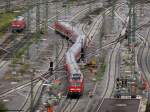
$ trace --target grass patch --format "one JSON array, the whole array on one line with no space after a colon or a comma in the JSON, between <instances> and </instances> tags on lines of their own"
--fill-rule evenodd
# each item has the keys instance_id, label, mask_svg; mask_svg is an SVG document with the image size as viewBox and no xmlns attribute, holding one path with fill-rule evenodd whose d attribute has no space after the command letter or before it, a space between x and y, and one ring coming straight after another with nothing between
<instances>
[{"instance_id":1,"label":"grass patch","mask_svg":"<svg viewBox=\"0 0 150 112\"><path fill-rule=\"evenodd\" d=\"M2 36L6 30L10 25L11 21L17 16L17 13L11 12L7 12L3 13L0 13L0 30L1 34L0 32L0 37L2 37Z\"/></svg>"},{"instance_id":2,"label":"grass patch","mask_svg":"<svg viewBox=\"0 0 150 112\"><path fill-rule=\"evenodd\" d=\"M96 75L96 80L102 80L102 78L104 75L106 67L105 60L100 66L100 67Z\"/></svg>"}]
</instances>

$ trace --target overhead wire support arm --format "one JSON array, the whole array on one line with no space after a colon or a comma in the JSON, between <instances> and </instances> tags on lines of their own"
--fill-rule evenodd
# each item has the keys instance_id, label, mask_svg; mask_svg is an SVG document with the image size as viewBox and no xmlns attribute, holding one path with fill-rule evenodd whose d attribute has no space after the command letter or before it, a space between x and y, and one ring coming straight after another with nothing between
<instances>
[{"instance_id":1,"label":"overhead wire support arm","mask_svg":"<svg viewBox=\"0 0 150 112\"><path fill-rule=\"evenodd\" d=\"M36 0L36 32L39 33L40 29L40 9L39 0Z\"/></svg>"},{"instance_id":2,"label":"overhead wire support arm","mask_svg":"<svg viewBox=\"0 0 150 112\"><path fill-rule=\"evenodd\" d=\"M6 0L5 10L8 11L10 11L11 2L10 1L12 0Z\"/></svg>"},{"instance_id":3,"label":"overhead wire support arm","mask_svg":"<svg viewBox=\"0 0 150 112\"><path fill-rule=\"evenodd\" d=\"M32 3L31 0L27 0L27 29L26 33L30 33L30 21L31 17L30 12L30 8Z\"/></svg>"}]
</instances>

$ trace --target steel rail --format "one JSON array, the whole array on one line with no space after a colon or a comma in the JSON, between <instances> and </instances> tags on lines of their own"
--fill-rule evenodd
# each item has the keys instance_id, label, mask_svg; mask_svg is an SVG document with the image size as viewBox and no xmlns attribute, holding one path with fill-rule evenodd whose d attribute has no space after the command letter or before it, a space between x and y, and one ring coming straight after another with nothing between
<instances>
[{"instance_id":1,"label":"steel rail","mask_svg":"<svg viewBox=\"0 0 150 112\"><path fill-rule=\"evenodd\" d=\"M149 48L146 57L143 57L144 50L146 46L146 44L142 43L141 44L138 50L138 54L137 54L137 63L139 68L140 68L140 70L143 74L146 79L147 80L150 86L150 83L146 72L143 65L143 58L144 58L144 61L146 66L147 71L150 73L148 65L149 63L147 62L147 59L148 59L148 52L149 52ZM148 33L145 40L148 41L149 33L150 33L150 27L148 31ZM142 58L143 57L143 58ZM142 74L141 75L142 75Z\"/></svg>"}]
</instances>

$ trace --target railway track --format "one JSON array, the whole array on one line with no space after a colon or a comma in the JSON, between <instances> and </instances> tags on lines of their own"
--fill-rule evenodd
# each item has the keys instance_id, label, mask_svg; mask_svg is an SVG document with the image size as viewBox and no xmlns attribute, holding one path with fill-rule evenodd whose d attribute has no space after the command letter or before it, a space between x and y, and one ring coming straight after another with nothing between
<instances>
[{"instance_id":1,"label":"railway track","mask_svg":"<svg viewBox=\"0 0 150 112\"><path fill-rule=\"evenodd\" d=\"M111 97L114 90L115 81L117 74L117 65L118 67L117 63L118 65L117 60L116 62L119 53L118 53L119 51L120 43L116 44L113 48L113 49L110 54L108 65L108 72L105 89L102 95L98 97L100 98L96 99L98 100L96 104L96 106L94 106L94 108L91 107L89 103L88 105L88 109L87 107L84 112L100 112L102 104L105 98L107 98ZM90 100L89 100L89 101L93 102ZM92 110L90 109L92 108Z\"/></svg>"},{"instance_id":2,"label":"railway track","mask_svg":"<svg viewBox=\"0 0 150 112\"><path fill-rule=\"evenodd\" d=\"M88 35L87 35L87 38L90 35L90 37L94 37L95 34L96 33L96 30L95 29L97 29L98 27L100 27L101 22L100 21L101 19L100 18L101 18L101 15L100 16L98 16L98 18L91 28L88 33L84 31L85 26L84 25L82 29L84 33L87 33ZM103 97L102 100L99 101L99 103L101 102L103 102L104 99L103 98L106 96L106 94L108 94L107 92L107 90L111 89L109 87L110 85L109 85L109 82L110 82L110 77L111 76L110 73L108 73L109 74L108 81L107 81L107 87L106 87L106 90ZM99 108L100 106L98 107L97 111L99 111L100 108ZM107 14L109 13L109 10L106 11ZM91 42L92 38L89 39ZM101 104L98 104L98 105L101 105ZM94 110L94 112L97 110ZM111 94L110 92L109 94ZM114 79L115 80L115 78ZM96 27L96 28L95 28ZM94 29L94 30L93 29ZM93 31L92 30L93 30ZM95 31L94 31L95 30ZM117 45L117 44L116 44ZM120 46L120 45L119 45ZM115 51L115 50L114 51ZM113 53L112 54L113 54ZM115 77L115 76L114 77ZM112 79L111 79L112 80ZM113 88L113 87L112 87Z\"/></svg>"},{"instance_id":3,"label":"railway track","mask_svg":"<svg viewBox=\"0 0 150 112\"><path fill-rule=\"evenodd\" d=\"M6 96L11 93L19 89L23 89L23 88L28 86L32 83L30 81L26 83L18 86L14 88L4 92L0 95L0 97L2 97ZM41 80L40 77L47 77L48 73L47 71L46 73L41 75L41 76L34 79L33 80L34 83L37 83ZM62 61L63 58L59 59ZM7 41L5 42L9 42L11 41ZM12 48L10 49L14 51ZM25 104L23 106L27 103L26 101ZM60 52L61 54L61 51ZM59 63L58 62L58 64L59 64ZM28 99L28 98L27 97L27 99Z\"/></svg>"},{"instance_id":4,"label":"railway track","mask_svg":"<svg viewBox=\"0 0 150 112\"><path fill-rule=\"evenodd\" d=\"M76 107L76 106L78 103L79 102L79 99L77 100L75 102L70 99L67 99L68 102L65 107L65 105L63 109L61 109L62 110L61 112L73 112ZM91 29L89 30L89 32L87 36L92 35L94 36L95 35L96 31L94 31L95 29L94 29L96 25L96 29L99 26L100 23L99 23L101 19L99 20L99 19L101 16L100 17L98 16L98 19L94 23ZM84 25L81 25L82 28L80 29L85 30L83 29L85 26ZM72 102L74 102L73 106L72 106ZM91 34L92 33L92 34ZM70 107L70 108L69 107ZM69 109L68 109L69 108Z\"/></svg>"},{"instance_id":5,"label":"railway track","mask_svg":"<svg viewBox=\"0 0 150 112\"><path fill-rule=\"evenodd\" d=\"M23 88L30 85L31 82L29 81L26 83L24 83L14 88L11 88L11 89L4 92L0 94L0 98L5 96L6 95L11 94L9 93L15 92L15 91ZM49 73L48 70L47 72L41 75L40 76L33 79L33 83L37 83L41 78L42 77L47 77ZM58 55L63 55L61 54L62 52L65 53L63 51L64 45L63 41L64 43L63 39L60 44L62 44L62 47L61 47L59 52ZM56 61L55 59L54 62ZM61 60L62 60L62 59L61 58ZM54 70L55 70L55 69L54 68Z\"/></svg>"},{"instance_id":6,"label":"railway track","mask_svg":"<svg viewBox=\"0 0 150 112\"><path fill-rule=\"evenodd\" d=\"M28 34L30 35L27 35L21 39L21 43L19 42L10 48L9 48L6 50L10 52L6 54L8 55L6 55L2 58L4 59L7 59L11 57L12 57L12 55L16 52L22 47L29 41L30 41L31 38L29 37L33 34ZM15 92L15 90L21 89L29 85L30 85L30 81L27 82L15 87L16 88L12 88L0 94L0 97L4 97L4 96L9 94L13 92ZM35 83L41 78L39 77L35 78L33 80L34 84ZM44 76L45 74L49 74L47 73L44 74L40 76Z\"/></svg>"},{"instance_id":7,"label":"railway track","mask_svg":"<svg viewBox=\"0 0 150 112\"><path fill-rule=\"evenodd\" d=\"M96 107L93 112L99 112L101 111L101 107L103 102L105 98L107 98L111 97L115 87L115 85L116 73L117 75L118 73L117 78L119 74L119 68L117 71L117 67L120 67L116 64L118 64L117 61L116 61L119 54L118 51L119 53L120 46L120 42L118 41L115 45L112 52L110 56L109 63L108 73L107 73L108 75L107 79L106 88L104 91L103 96L102 94L102 98L100 98L98 102ZM120 33L119 37L124 36L125 34L125 30L127 29L128 23L129 20L127 18L126 21L122 30ZM114 66L115 63L115 68Z\"/></svg>"},{"instance_id":8,"label":"railway track","mask_svg":"<svg viewBox=\"0 0 150 112\"><path fill-rule=\"evenodd\" d=\"M0 49L1 47L0 52L0 58L2 59L3 57L3 60L6 56L7 55L8 57L8 54L12 53L11 49L12 51L11 47L12 49L15 44L14 43L15 41L18 42L16 39L18 38L21 39L26 37L22 34L23 35L18 35L10 33L6 39L0 44ZM20 42L20 41L19 40L19 42Z\"/></svg>"},{"instance_id":9,"label":"railway track","mask_svg":"<svg viewBox=\"0 0 150 112\"><path fill-rule=\"evenodd\" d=\"M10 10L13 10L17 8L15 7L21 6L25 6L25 1L27 0L11 0L10 3L10 7L8 3L7 5L8 1L4 0L2 1L0 1L0 12L2 12L12 9ZM10 9L8 9L9 7Z\"/></svg>"},{"instance_id":10,"label":"railway track","mask_svg":"<svg viewBox=\"0 0 150 112\"><path fill-rule=\"evenodd\" d=\"M62 112L65 111L69 110L68 109L69 106L70 108L71 103L70 105L71 100L67 101L70 103L67 103L67 104L64 108ZM76 101L73 105L68 112L73 111L74 111L74 109L78 102L78 100L76 100ZM78 15L78 12L75 16L76 19L80 14L80 12ZM96 22L93 26L98 23ZM71 19L74 20L74 18ZM84 12L83 10L82 12ZM77 16L76 17L76 15L77 15ZM90 34L90 33L89 32L89 34Z\"/></svg>"},{"instance_id":11,"label":"railway track","mask_svg":"<svg viewBox=\"0 0 150 112\"><path fill-rule=\"evenodd\" d=\"M77 23L74 21L78 21L76 19L80 17L81 16L82 16L88 12L88 6L87 6L83 8L80 8L82 9L78 11L67 21L70 22L71 25L73 22ZM54 16L49 19L48 18L48 22L52 22L55 21L57 16ZM92 4L92 5L95 9L99 7L94 7L98 5L96 4ZM53 30L55 30L50 26L48 27ZM61 11L60 14L61 14L65 11ZM100 8L102 5L99 5Z\"/></svg>"},{"instance_id":12,"label":"railway track","mask_svg":"<svg viewBox=\"0 0 150 112\"><path fill-rule=\"evenodd\" d=\"M10 55L10 53L12 56L13 52L15 52L17 51L15 50L21 46L22 45L17 43L17 45L10 45L13 44L13 40L14 41L16 37L21 38L20 35L21 34L10 34L4 41L0 46L1 46L0 52L0 56L2 59L3 55L7 55L7 56L3 56L6 57L5 59L11 57L11 56L8 57L8 54ZM25 39L21 39L24 40L21 42L25 42Z\"/></svg>"},{"instance_id":13,"label":"railway track","mask_svg":"<svg viewBox=\"0 0 150 112\"><path fill-rule=\"evenodd\" d=\"M63 58L62 57L62 59L63 59Z\"/></svg>"},{"instance_id":14,"label":"railway track","mask_svg":"<svg viewBox=\"0 0 150 112\"><path fill-rule=\"evenodd\" d=\"M87 43L90 43L90 40L91 42L96 33L96 29L97 31L101 26L103 19L102 14L100 14L92 25L90 30L88 31L90 32L86 32L85 29L87 24L86 24L82 27L82 31L87 35L88 39L87 38ZM111 8L112 7L109 8L104 10L102 13L105 13L106 15L110 14ZM118 8L125 3L120 3L122 4L117 4L117 8ZM93 29L94 29L94 30L93 31Z\"/></svg>"},{"instance_id":15,"label":"railway track","mask_svg":"<svg viewBox=\"0 0 150 112\"><path fill-rule=\"evenodd\" d=\"M3 41L4 42L0 44L0 56L2 59L3 55L7 54L5 55L7 55L5 59L10 57L7 56L9 55L12 55L14 51L15 52L16 52L15 48L16 49L18 48L22 45L17 43L16 45L12 45L14 41L17 41L15 40L17 36L17 38L22 38L23 36L24 35L24 37L28 37L27 36L23 34L22 33L22 37L20 34L14 34L10 33L7 38ZM24 43L25 41L25 39L22 39L20 42ZM49 19L52 19L57 16L54 16ZM63 9L62 13L64 11ZM50 3L52 2L47 2Z\"/></svg>"},{"instance_id":16,"label":"railway track","mask_svg":"<svg viewBox=\"0 0 150 112\"><path fill-rule=\"evenodd\" d=\"M88 31L90 32L86 32L85 30L86 24L83 26L82 30L86 35L87 33L88 40L89 42L92 41L92 40L96 33L96 30L94 31L91 30L93 29L97 29L98 30L101 26L103 19L102 15L99 15L99 17L97 17L97 19L91 27L92 28ZM115 43L116 41L117 43L117 39L118 40L123 37L121 35L120 37L111 42L104 46L103 47L103 48ZM111 11L111 7L109 8L104 10L102 13L106 13L104 14L109 15ZM120 6L126 4L124 3L118 3L120 4L116 4L116 6L115 10L116 10L120 7L122 7ZM98 24L96 23L99 22ZM102 21L99 21L100 20ZM95 27L97 28L94 28Z\"/></svg>"},{"instance_id":17,"label":"railway track","mask_svg":"<svg viewBox=\"0 0 150 112\"><path fill-rule=\"evenodd\" d=\"M94 110L91 111L95 112L99 112L101 108L101 106L106 96L107 98L111 96L112 96L113 90L114 92L115 80L117 75L116 74L120 75L119 74L119 69L116 67L119 67L117 61L116 61L119 56L119 52L118 54L120 47L120 43L114 41L113 45L114 43L115 45L111 53L109 60L109 69L107 74L108 74L106 87L103 94L99 100L98 99L98 104L96 106ZM104 46L103 46L102 49L106 47ZM108 44L112 45L112 43L107 44L110 45ZM115 67L114 69L114 65L115 63ZM111 74L115 73L114 74L114 75Z\"/></svg>"},{"instance_id":18,"label":"railway track","mask_svg":"<svg viewBox=\"0 0 150 112\"><path fill-rule=\"evenodd\" d=\"M35 107L37 103L36 103L39 99L40 101L40 97L44 91L43 84L47 82L46 81L38 80L40 81L36 82L36 84L40 83L37 88L38 88L36 92L35 90L34 100L33 98L34 105L34 109ZM62 48L61 46L60 50L58 54L58 57L61 57L58 59L58 63L60 63L62 60L64 56L65 51L64 53L63 49L64 51L64 47L66 47L63 40L62 41ZM29 93L27 98L26 99L24 103L20 109L21 110L25 110L25 112L28 112L30 108L29 109L28 103L30 100L30 93ZM55 73L50 76L49 77L49 73L47 73L47 75L46 73L44 77L43 75L43 78L51 80L54 79L55 75ZM57 64L55 63L56 59L54 61L55 64L53 65L55 65L54 70L55 71L59 64Z\"/></svg>"},{"instance_id":19,"label":"railway track","mask_svg":"<svg viewBox=\"0 0 150 112\"><path fill-rule=\"evenodd\" d=\"M149 38L150 29L149 27L148 32L145 39L146 41L146 43L141 43L141 45L139 47L137 55L137 63L140 71L141 71L148 82L150 81L150 78L148 74L150 74L149 61L148 62L149 58L149 50L148 45L149 47L149 42L148 38ZM150 86L150 83L149 84Z\"/></svg>"},{"instance_id":20,"label":"railway track","mask_svg":"<svg viewBox=\"0 0 150 112\"><path fill-rule=\"evenodd\" d=\"M11 41L13 41L15 37L13 37L15 36L11 34L13 33L9 33L8 36L0 45L1 48L5 49ZM11 37L11 38L10 39L10 37Z\"/></svg>"},{"instance_id":21,"label":"railway track","mask_svg":"<svg viewBox=\"0 0 150 112\"><path fill-rule=\"evenodd\" d=\"M38 90L42 90L43 83L44 82L40 80L40 81L35 84L33 92L34 90L35 94L33 96L33 100L32 98L33 103L33 107L35 105L35 101L37 97L37 94L41 92ZM30 109L30 105L31 101L30 103L31 99L30 101L31 96L30 92L31 94L31 89L25 101L19 110L23 110L24 112L28 112ZM37 88L35 87L38 86ZM35 88L36 88L36 89L35 90Z\"/></svg>"},{"instance_id":22,"label":"railway track","mask_svg":"<svg viewBox=\"0 0 150 112\"><path fill-rule=\"evenodd\" d=\"M120 40L121 42L124 38L125 40L124 36L119 36L119 38L116 38L114 41L110 42L107 44L103 46L101 46L103 47L96 50L96 51L89 54L88 57L90 57L90 55L93 55L91 54L96 55L97 55L97 53L103 49L108 47L119 42ZM138 25L136 29L133 31L132 32L134 32L141 29L148 26L146 25L149 25L150 21L147 22L147 23L140 25ZM145 41L141 35L139 34L136 35L141 38L139 39L143 41L145 42ZM141 3L142 2L137 2L137 4ZM119 3L123 5L125 3ZM88 32L83 31L86 33ZM125 22L123 21L122 21L123 23ZM130 33L131 33L131 32L127 32ZM123 20L122 18L121 20ZM85 27L85 26L84 25L84 27Z\"/></svg>"},{"instance_id":23,"label":"railway track","mask_svg":"<svg viewBox=\"0 0 150 112\"><path fill-rule=\"evenodd\" d=\"M150 72L150 62L149 64L150 60L150 49L149 47L147 52L146 59L146 63L149 74ZM148 48L149 46L149 41L148 43Z\"/></svg>"},{"instance_id":24,"label":"railway track","mask_svg":"<svg viewBox=\"0 0 150 112\"><path fill-rule=\"evenodd\" d=\"M4 53L1 51L0 50L0 55L1 59L0 62L4 64L0 66L2 67L5 63L6 64L9 62L7 61L5 60L10 60L14 55L16 53L21 49L19 48L22 48L26 46L26 44L30 42L32 38L31 39L32 34L26 34L28 35L20 34L16 35L19 37L17 38L16 38L15 34L11 35L10 33L10 36L4 40L4 41L1 45L4 49L5 50L7 51ZM1 97L5 95L9 94L15 90L14 88L12 90L12 88L8 90L3 92L3 93L0 94L0 98ZM21 85L14 87L17 89L23 88L21 87L26 87L29 83L28 81L28 83L24 83L24 85L25 86ZM15 39L16 39L20 39L16 41ZM35 82L37 81L35 80L34 80ZM14 43L15 41L15 45Z\"/></svg>"},{"instance_id":25,"label":"railway track","mask_svg":"<svg viewBox=\"0 0 150 112\"><path fill-rule=\"evenodd\" d=\"M66 99L66 101L65 102L67 101L67 105L66 103L64 104L66 104L62 110L61 108L61 112L73 112L76 107L77 103L78 105L79 99L75 100L75 101L72 99ZM73 106L72 104L73 102ZM77 16L76 15L76 17L77 17ZM72 18L72 20L73 20L73 19ZM69 107L70 107L70 108L69 109Z\"/></svg>"},{"instance_id":26,"label":"railway track","mask_svg":"<svg viewBox=\"0 0 150 112\"><path fill-rule=\"evenodd\" d=\"M57 45L61 45L60 44L62 45L60 49L57 57L59 58L57 59L55 58L53 62L54 62L54 70L53 74L49 77L49 75L48 75L43 78L50 80L51 82L53 78L54 79L55 76L55 80L57 78L59 78L60 81L60 79L63 78L62 76L61 78L60 77L60 76L58 77L59 76L56 77L57 72L55 71L58 71L58 67L60 70L59 66L63 60L64 58L64 54L65 54L67 49L68 49L69 46L68 41L63 41L65 40L61 39L62 41L60 42L63 42ZM40 94L43 94L44 93L43 89L44 91L44 87L41 92L40 90ZM42 85L47 82L45 81L42 83ZM39 93L36 93L35 97L37 97L37 94ZM40 86L39 87L40 89Z\"/></svg>"},{"instance_id":27,"label":"railway track","mask_svg":"<svg viewBox=\"0 0 150 112\"><path fill-rule=\"evenodd\" d=\"M145 45L146 49L145 47L146 51L145 62L147 70L147 71L150 75L150 69L149 64L150 66L149 59L150 50L149 45L150 45L149 42L150 29L150 27L147 35L146 44L145 43L146 47ZM150 83L149 84L150 86Z\"/></svg>"},{"instance_id":28,"label":"railway track","mask_svg":"<svg viewBox=\"0 0 150 112\"><path fill-rule=\"evenodd\" d=\"M100 110L101 106L103 100L99 101L101 102L99 105L99 106L97 110L97 112ZM140 29L146 25L145 23L144 25L139 26L135 29L137 30ZM118 39L118 41L116 40L112 43L110 43L107 45L111 44L109 45L115 44L121 39ZM102 48L105 47L104 45ZM122 38L122 37L123 36L119 37ZM96 112L95 110L94 112ZM116 41L116 42L115 43L115 41Z\"/></svg>"},{"instance_id":29,"label":"railway track","mask_svg":"<svg viewBox=\"0 0 150 112\"><path fill-rule=\"evenodd\" d=\"M95 112L99 112L103 101L105 96L108 96L106 95L107 91L108 90L110 89L107 89L109 86L108 85L110 84L107 84L107 86L106 90L104 94L104 95L100 101L100 104L99 102L97 109L96 107L97 110L92 111ZM110 79L111 78L108 78L108 83ZM115 70L117 71L116 68ZM136 28L136 30L137 30L137 29ZM113 88L114 88L114 87L113 86Z\"/></svg>"},{"instance_id":30,"label":"railway track","mask_svg":"<svg viewBox=\"0 0 150 112\"><path fill-rule=\"evenodd\" d=\"M104 96L107 94L108 94L107 92L107 90L109 90L110 88L108 88L109 86L108 86L109 84L107 84L107 89L106 89L106 92L104 93ZM84 25L82 29L85 34L84 28L86 27ZM110 77L108 78L108 83L110 82ZM98 17L98 20L100 20L100 18ZM91 31L88 34L89 35L92 31ZM93 34L95 35L95 32ZM100 27L100 25L98 25ZM93 27L91 29L93 29ZM111 93L109 93L110 95ZM103 101L103 99L101 101ZM112 87L113 88L114 86ZM99 110L99 109L97 111ZM96 23L95 23L96 24ZM94 26L94 25L93 25ZM113 54L113 53L112 54ZM116 69L115 70L116 70ZM109 73L110 74L110 73ZM114 76L115 77L115 76ZM115 79L115 78L114 78ZM103 97L104 98L104 97ZM94 112L95 112L95 111Z\"/></svg>"},{"instance_id":31,"label":"railway track","mask_svg":"<svg viewBox=\"0 0 150 112\"><path fill-rule=\"evenodd\" d=\"M12 58L12 56L16 55L14 54L17 53L20 49L21 48L25 47L24 46L32 43L32 38L33 34L29 33L31 34L27 34L23 35L23 39L22 37L21 40L15 43L15 44L8 48L5 49L10 52L7 53L7 56L3 59L7 59L5 60Z\"/></svg>"},{"instance_id":32,"label":"railway track","mask_svg":"<svg viewBox=\"0 0 150 112\"><path fill-rule=\"evenodd\" d=\"M116 61L119 54L118 51L119 53L120 46L120 42L119 42L114 45L116 46L114 46L110 56L109 63L108 73L107 73L108 75L106 87L102 96L98 101L98 105L97 103L96 107L93 112L100 112L102 104L105 98L108 98L112 96L114 91L115 84L115 80L116 78L119 74L118 70L120 69L117 70L117 67L119 67L117 61ZM115 63L115 67L114 65Z\"/></svg>"},{"instance_id":33,"label":"railway track","mask_svg":"<svg viewBox=\"0 0 150 112\"><path fill-rule=\"evenodd\" d=\"M116 72L117 72L115 67L114 69L114 62L116 67L117 66L116 63L115 59L119 50L118 50L120 46L120 43L119 43L115 45L112 52L111 53L109 61L109 63L108 74L107 72L108 75L106 87L102 96L99 100L97 105L93 112L100 112L101 107L103 102L106 97L107 97L107 98L111 96L114 88L114 85L116 76ZM113 72L111 71L116 70Z\"/></svg>"},{"instance_id":34,"label":"railway track","mask_svg":"<svg viewBox=\"0 0 150 112\"><path fill-rule=\"evenodd\" d=\"M59 111L62 112L73 112L76 107L76 106L79 102L79 99L65 99L65 103L66 102L68 103Z\"/></svg>"}]
</instances>

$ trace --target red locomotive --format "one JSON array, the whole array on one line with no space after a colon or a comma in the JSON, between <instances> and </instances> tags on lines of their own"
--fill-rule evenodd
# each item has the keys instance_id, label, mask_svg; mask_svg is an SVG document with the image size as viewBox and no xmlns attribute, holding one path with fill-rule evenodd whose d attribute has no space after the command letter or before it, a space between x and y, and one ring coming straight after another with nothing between
<instances>
[{"instance_id":1,"label":"red locomotive","mask_svg":"<svg viewBox=\"0 0 150 112\"><path fill-rule=\"evenodd\" d=\"M26 26L26 24L24 18L25 17L19 16L17 17L13 20L11 24L12 32L20 32L24 30Z\"/></svg>"},{"instance_id":2,"label":"red locomotive","mask_svg":"<svg viewBox=\"0 0 150 112\"><path fill-rule=\"evenodd\" d=\"M70 77L68 80L69 84L68 82L68 91L67 89L68 93L68 97L72 96L76 96L74 95L79 96L81 96L83 94L84 86L84 82L83 84L84 80L83 82L83 77L81 78L80 74L74 74L74 77Z\"/></svg>"},{"instance_id":3,"label":"red locomotive","mask_svg":"<svg viewBox=\"0 0 150 112\"><path fill-rule=\"evenodd\" d=\"M71 96L81 96L83 94L84 86L84 80L83 75L80 70L79 65L78 67L77 61L80 57L81 49L83 45L85 42L85 36L82 32L78 31L78 29L74 27L74 29L72 26L65 22L59 21L61 22L56 22L53 27L54 27L54 28L56 32L61 34L61 35L65 36L70 39L70 40L74 42L74 43L70 49L66 52L65 59L65 67L67 72L68 78L68 84L67 89L69 98Z\"/></svg>"}]
</instances>

